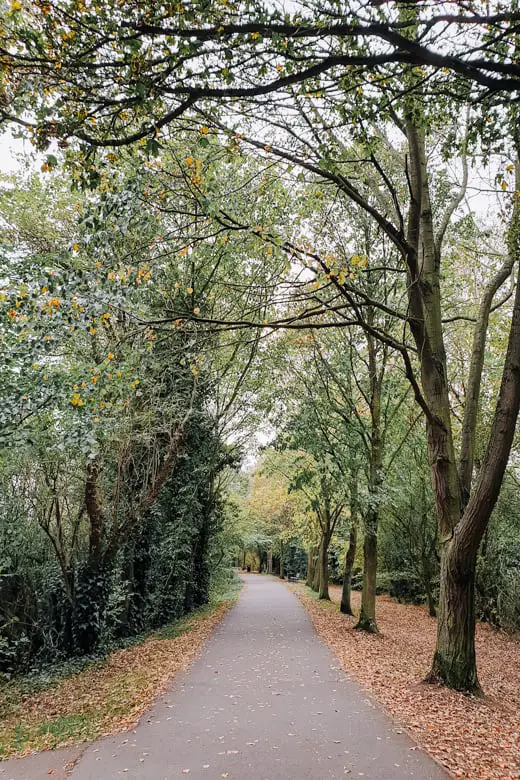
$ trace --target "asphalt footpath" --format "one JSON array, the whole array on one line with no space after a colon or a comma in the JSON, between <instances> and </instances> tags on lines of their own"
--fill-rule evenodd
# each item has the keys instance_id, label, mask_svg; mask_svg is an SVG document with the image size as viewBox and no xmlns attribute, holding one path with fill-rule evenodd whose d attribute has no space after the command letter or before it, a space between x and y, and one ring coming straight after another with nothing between
<instances>
[{"instance_id":1,"label":"asphalt footpath","mask_svg":"<svg viewBox=\"0 0 520 780\"><path fill-rule=\"evenodd\" d=\"M175 678L166 694L159 697L134 730L75 749L46 753L0 763L0 780L43 780L51 775L57 780L111 780L117 778L140 780L172 780L185 777L194 780L324 780L355 777L367 780L445 780L450 776L420 749L340 667L337 660L317 636L308 615L295 596L278 580L249 574L237 604L228 613L189 670Z\"/></svg>"}]
</instances>

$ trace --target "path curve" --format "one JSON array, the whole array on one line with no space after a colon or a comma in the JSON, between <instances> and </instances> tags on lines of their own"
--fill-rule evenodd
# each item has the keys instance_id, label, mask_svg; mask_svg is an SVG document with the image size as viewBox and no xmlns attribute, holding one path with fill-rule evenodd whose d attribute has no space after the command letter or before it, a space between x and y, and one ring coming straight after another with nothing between
<instances>
[{"instance_id":1,"label":"path curve","mask_svg":"<svg viewBox=\"0 0 520 780\"><path fill-rule=\"evenodd\" d=\"M112 780L123 778L138 780L171 780L186 777L192 780L246 779L267 780L324 780L362 777L366 780L445 780L449 776L396 726L358 685L347 679L337 660L317 636L308 615L297 599L280 581L251 574L236 605L226 616L189 670L176 678L167 693L160 697L134 730L89 745L71 773L72 780Z\"/></svg>"}]
</instances>

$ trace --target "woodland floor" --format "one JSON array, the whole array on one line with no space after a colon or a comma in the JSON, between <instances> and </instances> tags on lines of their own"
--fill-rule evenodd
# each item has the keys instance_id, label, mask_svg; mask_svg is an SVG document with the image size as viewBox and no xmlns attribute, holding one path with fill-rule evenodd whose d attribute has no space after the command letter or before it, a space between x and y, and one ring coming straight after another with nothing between
<instances>
[{"instance_id":1,"label":"woodland floor","mask_svg":"<svg viewBox=\"0 0 520 780\"><path fill-rule=\"evenodd\" d=\"M308 588L298 585L292 587L310 613L318 633L333 651L350 677L359 682L382 704L425 749L456 776L476 780L509 780L520 777L520 641L496 631L484 624L478 624L476 641L479 678L486 698L480 699L421 682L428 670L434 649L436 624L424 607L400 604L385 596L377 597L378 636L353 630L354 619L339 613L336 604L317 601ZM330 589L332 602L340 602L341 589L333 585ZM353 608L359 609L360 593L353 593Z\"/></svg>"}]
</instances>

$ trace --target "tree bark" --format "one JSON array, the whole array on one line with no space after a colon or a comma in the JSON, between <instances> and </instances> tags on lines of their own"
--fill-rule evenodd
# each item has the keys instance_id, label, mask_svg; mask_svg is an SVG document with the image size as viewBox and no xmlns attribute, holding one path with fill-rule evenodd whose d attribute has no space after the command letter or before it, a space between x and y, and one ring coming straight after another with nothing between
<instances>
[{"instance_id":1,"label":"tree bark","mask_svg":"<svg viewBox=\"0 0 520 780\"><path fill-rule=\"evenodd\" d=\"M383 479L382 464L383 452L383 441L381 433L381 395L386 359L386 352L379 370L378 370L375 339L368 333L367 340L371 389L370 395L371 433L369 460L369 483L370 503L364 518L364 569L361 608L360 614L356 628L377 634L376 611L377 546L377 541L379 514L379 492Z\"/></svg>"},{"instance_id":2,"label":"tree bark","mask_svg":"<svg viewBox=\"0 0 520 780\"><path fill-rule=\"evenodd\" d=\"M320 548L318 548L316 552L316 556L314 566L313 576L312 583L312 588L315 592L319 592L320 584L321 567L320 564Z\"/></svg>"},{"instance_id":3,"label":"tree bark","mask_svg":"<svg viewBox=\"0 0 520 780\"><path fill-rule=\"evenodd\" d=\"M351 518L351 523L349 535L349 544L346 553L341 602L340 605L340 611L344 614L349 615L353 615L351 603L352 572L355 559L357 544L357 519Z\"/></svg>"},{"instance_id":4,"label":"tree bark","mask_svg":"<svg viewBox=\"0 0 520 780\"><path fill-rule=\"evenodd\" d=\"M328 549L330 541L330 537L328 535L324 535L320 544L319 555L319 568L320 572L318 593L319 599L326 600L330 600L328 585L329 580L328 571Z\"/></svg>"},{"instance_id":5,"label":"tree bark","mask_svg":"<svg viewBox=\"0 0 520 780\"><path fill-rule=\"evenodd\" d=\"M313 580L314 558L314 548L310 547L307 554L307 569L306 584L308 587L312 587Z\"/></svg>"},{"instance_id":6,"label":"tree bark","mask_svg":"<svg viewBox=\"0 0 520 780\"><path fill-rule=\"evenodd\" d=\"M476 428L485 351L489 318L494 296L502 285L511 274L515 255L509 251L507 260L486 287L479 309L477 320L474 329L471 359L466 391L461 438L461 446L459 462L459 472L463 506L466 506L469 499L473 474Z\"/></svg>"},{"instance_id":7,"label":"tree bark","mask_svg":"<svg viewBox=\"0 0 520 780\"><path fill-rule=\"evenodd\" d=\"M364 561L363 584L361 608L358 622L355 628L377 634L378 630L376 620L376 587L377 565L377 534L370 531L370 524L367 524L364 539Z\"/></svg>"},{"instance_id":8,"label":"tree bark","mask_svg":"<svg viewBox=\"0 0 520 780\"><path fill-rule=\"evenodd\" d=\"M475 631L474 588L476 559L479 546L488 525L491 513L497 501L515 433L520 405L520 274L517 278L512 320L500 389L486 452L481 464L476 484L471 494L463 516L446 548L441 565L441 585L437 642L432 669L427 679L444 683L456 689L478 693L480 689L476 668L474 638ZM516 195L509 236L509 250L517 265L520 261L520 197Z\"/></svg>"}]
</instances>

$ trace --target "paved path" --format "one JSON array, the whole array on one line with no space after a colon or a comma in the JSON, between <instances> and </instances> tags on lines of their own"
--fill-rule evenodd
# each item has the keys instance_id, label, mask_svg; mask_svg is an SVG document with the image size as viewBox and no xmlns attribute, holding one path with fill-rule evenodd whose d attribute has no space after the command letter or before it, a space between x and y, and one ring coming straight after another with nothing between
<instances>
[{"instance_id":1,"label":"paved path","mask_svg":"<svg viewBox=\"0 0 520 780\"><path fill-rule=\"evenodd\" d=\"M136 780L171 780L186 777L192 780L247 780L322 780L363 777L367 780L445 780L449 776L409 740L357 685L347 680L338 663L316 635L308 615L293 594L279 582L251 574L236 606L229 612L189 671L178 677L133 731L97 742L84 751L71 773L72 780L108 780L126 778ZM17 772L13 762L7 762L8 774L0 773L0 780L34 780L48 776L48 768L42 774Z\"/></svg>"}]
</instances>

